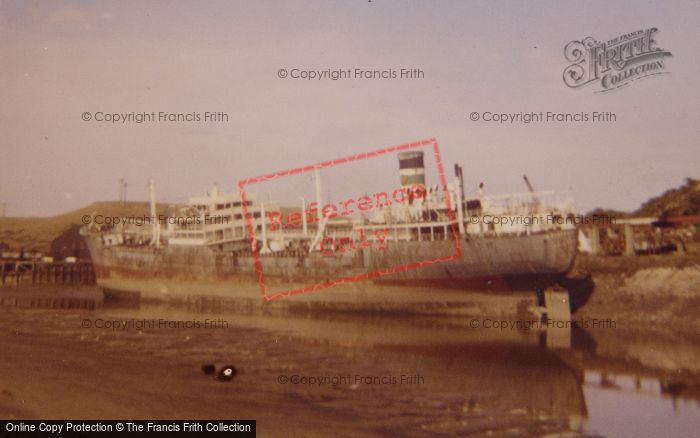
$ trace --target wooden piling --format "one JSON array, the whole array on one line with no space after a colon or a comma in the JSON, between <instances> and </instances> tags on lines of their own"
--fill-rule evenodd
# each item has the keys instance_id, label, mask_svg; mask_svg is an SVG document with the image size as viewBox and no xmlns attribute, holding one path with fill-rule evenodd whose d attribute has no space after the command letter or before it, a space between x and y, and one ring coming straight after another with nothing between
<instances>
[{"instance_id":1,"label":"wooden piling","mask_svg":"<svg viewBox=\"0 0 700 438\"><path fill-rule=\"evenodd\" d=\"M634 248L634 236L633 232L632 225L627 222L624 226L624 234L625 242L624 255L635 255Z\"/></svg>"},{"instance_id":2,"label":"wooden piling","mask_svg":"<svg viewBox=\"0 0 700 438\"><path fill-rule=\"evenodd\" d=\"M91 262L78 262L74 263L56 262L47 262L5 261L0 264L0 285L11 284L19 285L26 282L33 284L94 284L95 280L94 268Z\"/></svg>"}]
</instances>

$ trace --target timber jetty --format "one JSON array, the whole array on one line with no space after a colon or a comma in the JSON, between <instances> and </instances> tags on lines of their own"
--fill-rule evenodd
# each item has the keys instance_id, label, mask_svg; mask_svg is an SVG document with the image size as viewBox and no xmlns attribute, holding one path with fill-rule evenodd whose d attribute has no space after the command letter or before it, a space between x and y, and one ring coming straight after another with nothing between
<instances>
[{"instance_id":1,"label":"timber jetty","mask_svg":"<svg viewBox=\"0 0 700 438\"><path fill-rule=\"evenodd\" d=\"M87 261L65 262L48 262L29 260L0 260L0 285L5 286L27 284L95 284L95 276L92 262Z\"/></svg>"}]
</instances>

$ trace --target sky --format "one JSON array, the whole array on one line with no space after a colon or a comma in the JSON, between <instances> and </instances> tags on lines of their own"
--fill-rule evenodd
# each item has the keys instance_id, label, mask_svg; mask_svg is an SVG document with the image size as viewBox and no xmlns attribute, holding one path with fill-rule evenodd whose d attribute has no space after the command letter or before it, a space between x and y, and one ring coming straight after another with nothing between
<instances>
[{"instance_id":1,"label":"sky","mask_svg":"<svg viewBox=\"0 0 700 438\"><path fill-rule=\"evenodd\" d=\"M580 213L599 207L630 210L690 177L700 178L700 59L698 55L700 1L561 2L477 1L196 1L166 2L142 1L0 1L0 200L9 216L42 216L58 214L95 202L118 199L120 178L128 182L128 200L148 200L148 180L153 177L160 202L180 202L202 194L215 183L224 191L235 192L241 179L427 138L437 138L446 168L461 163L468 193L483 181L487 193L525 192L524 173L537 189L572 190ZM591 36L600 41L656 26L656 43L673 54L665 60L668 74L647 78L610 93L595 93L595 87L571 89L562 82L565 44ZM489 111L496 113L541 112L571 113L612 111L617 121L608 123L583 122L507 124L470 120L469 115ZM305 80L279 77L279 70L367 69L422 69L422 79ZM159 112L173 113L227 112L228 122L111 123L95 121L96 114ZM347 184L388 186L398 184L398 166L389 162L377 172L376 166L339 173ZM295 188L292 183L280 186L272 198L293 199ZM323 179L330 186L337 182L330 174Z\"/></svg>"}]
</instances>

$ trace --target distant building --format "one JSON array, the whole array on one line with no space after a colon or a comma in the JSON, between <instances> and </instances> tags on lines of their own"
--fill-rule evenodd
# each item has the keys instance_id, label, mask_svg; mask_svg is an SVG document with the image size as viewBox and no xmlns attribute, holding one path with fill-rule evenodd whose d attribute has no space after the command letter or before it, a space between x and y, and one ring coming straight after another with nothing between
<instances>
[{"instance_id":1,"label":"distant building","mask_svg":"<svg viewBox=\"0 0 700 438\"><path fill-rule=\"evenodd\" d=\"M73 224L64 232L51 242L50 249L50 255L57 260L64 260L68 257L74 257L77 259L89 259L90 257L86 242L83 236L80 235L80 225Z\"/></svg>"}]
</instances>

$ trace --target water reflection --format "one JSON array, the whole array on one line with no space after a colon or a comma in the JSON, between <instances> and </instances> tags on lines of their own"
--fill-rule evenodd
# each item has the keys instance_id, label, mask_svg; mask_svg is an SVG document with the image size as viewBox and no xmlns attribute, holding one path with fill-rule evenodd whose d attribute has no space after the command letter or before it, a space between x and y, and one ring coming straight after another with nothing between
<instances>
[{"instance_id":1,"label":"water reflection","mask_svg":"<svg viewBox=\"0 0 700 438\"><path fill-rule=\"evenodd\" d=\"M453 433L481 433L485 431L508 433L569 432L610 436L687 436L700 428L700 378L698 374L669 367L667 363L640 363L630 350L619 350L620 355L611 354L616 342L627 342L631 334L609 329L603 333L577 328L570 330L493 330L469 327L462 318L413 318L384 316L363 317L343 315L302 315L266 316L214 311L210 309L184 309L176 307L142 306L138 309L104 309L120 316L181 318L194 314L216 316L227 315L238 324L286 333L298 338L318 339L362 351L363 358L379 368L393 370L418 370L429 384L415 392L417 399L452 400L437 405L440 411L449 410L452 416L439 415L441 431ZM429 417L437 413L423 405L414 415L420 417L422 429L434 431L438 424ZM670 352L691 351L700 359L695 344L687 346L680 336L674 346L663 340ZM635 334L645 339L646 345L652 344L653 333ZM385 404L397 402L384 390ZM391 422L393 410L382 419ZM406 396L393 394L398 399Z\"/></svg>"},{"instance_id":2,"label":"water reflection","mask_svg":"<svg viewBox=\"0 0 700 438\"><path fill-rule=\"evenodd\" d=\"M359 419L372 430L451 434L461 435L486 433L532 435L573 433L612 436L690 436L700 429L700 358L696 336L669 336L654 332L630 332L619 328L607 330L538 330L473 328L464 317L428 317L303 314L265 315L239 309L193 308L108 301L75 309L66 306L46 305L53 312L65 308L66 312L90 312L93 317L124 320L147 319L187 320L209 318L223 318L233 325L258 329L271 333L276 342L298 349L323 347L328 354L307 362L280 356L277 364L260 364L261 369L271 370L280 365L291 372L315 376L348 375L347 383L315 387L276 386L292 402L312 406L323 412L341 412ZM420 384L374 386L355 382L354 376L421 376ZM15 305L19 307L36 307L48 302L34 296L31 306ZM216 349L224 340L219 339L201 347ZM129 333L110 333L127 342ZM269 344L260 344L259 349L273 349ZM156 333L167 341L168 333ZM178 350L183 356L195 352Z\"/></svg>"},{"instance_id":3,"label":"water reflection","mask_svg":"<svg viewBox=\"0 0 700 438\"><path fill-rule=\"evenodd\" d=\"M700 404L698 400L697 385L694 393L683 394L683 390L679 393L657 378L646 378L631 374L610 375L596 371L586 371L584 377L583 391L589 410L588 430L594 433L602 433L608 436L630 437L649 436L693 436L700 426ZM671 386L686 386L680 380Z\"/></svg>"}]
</instances>

